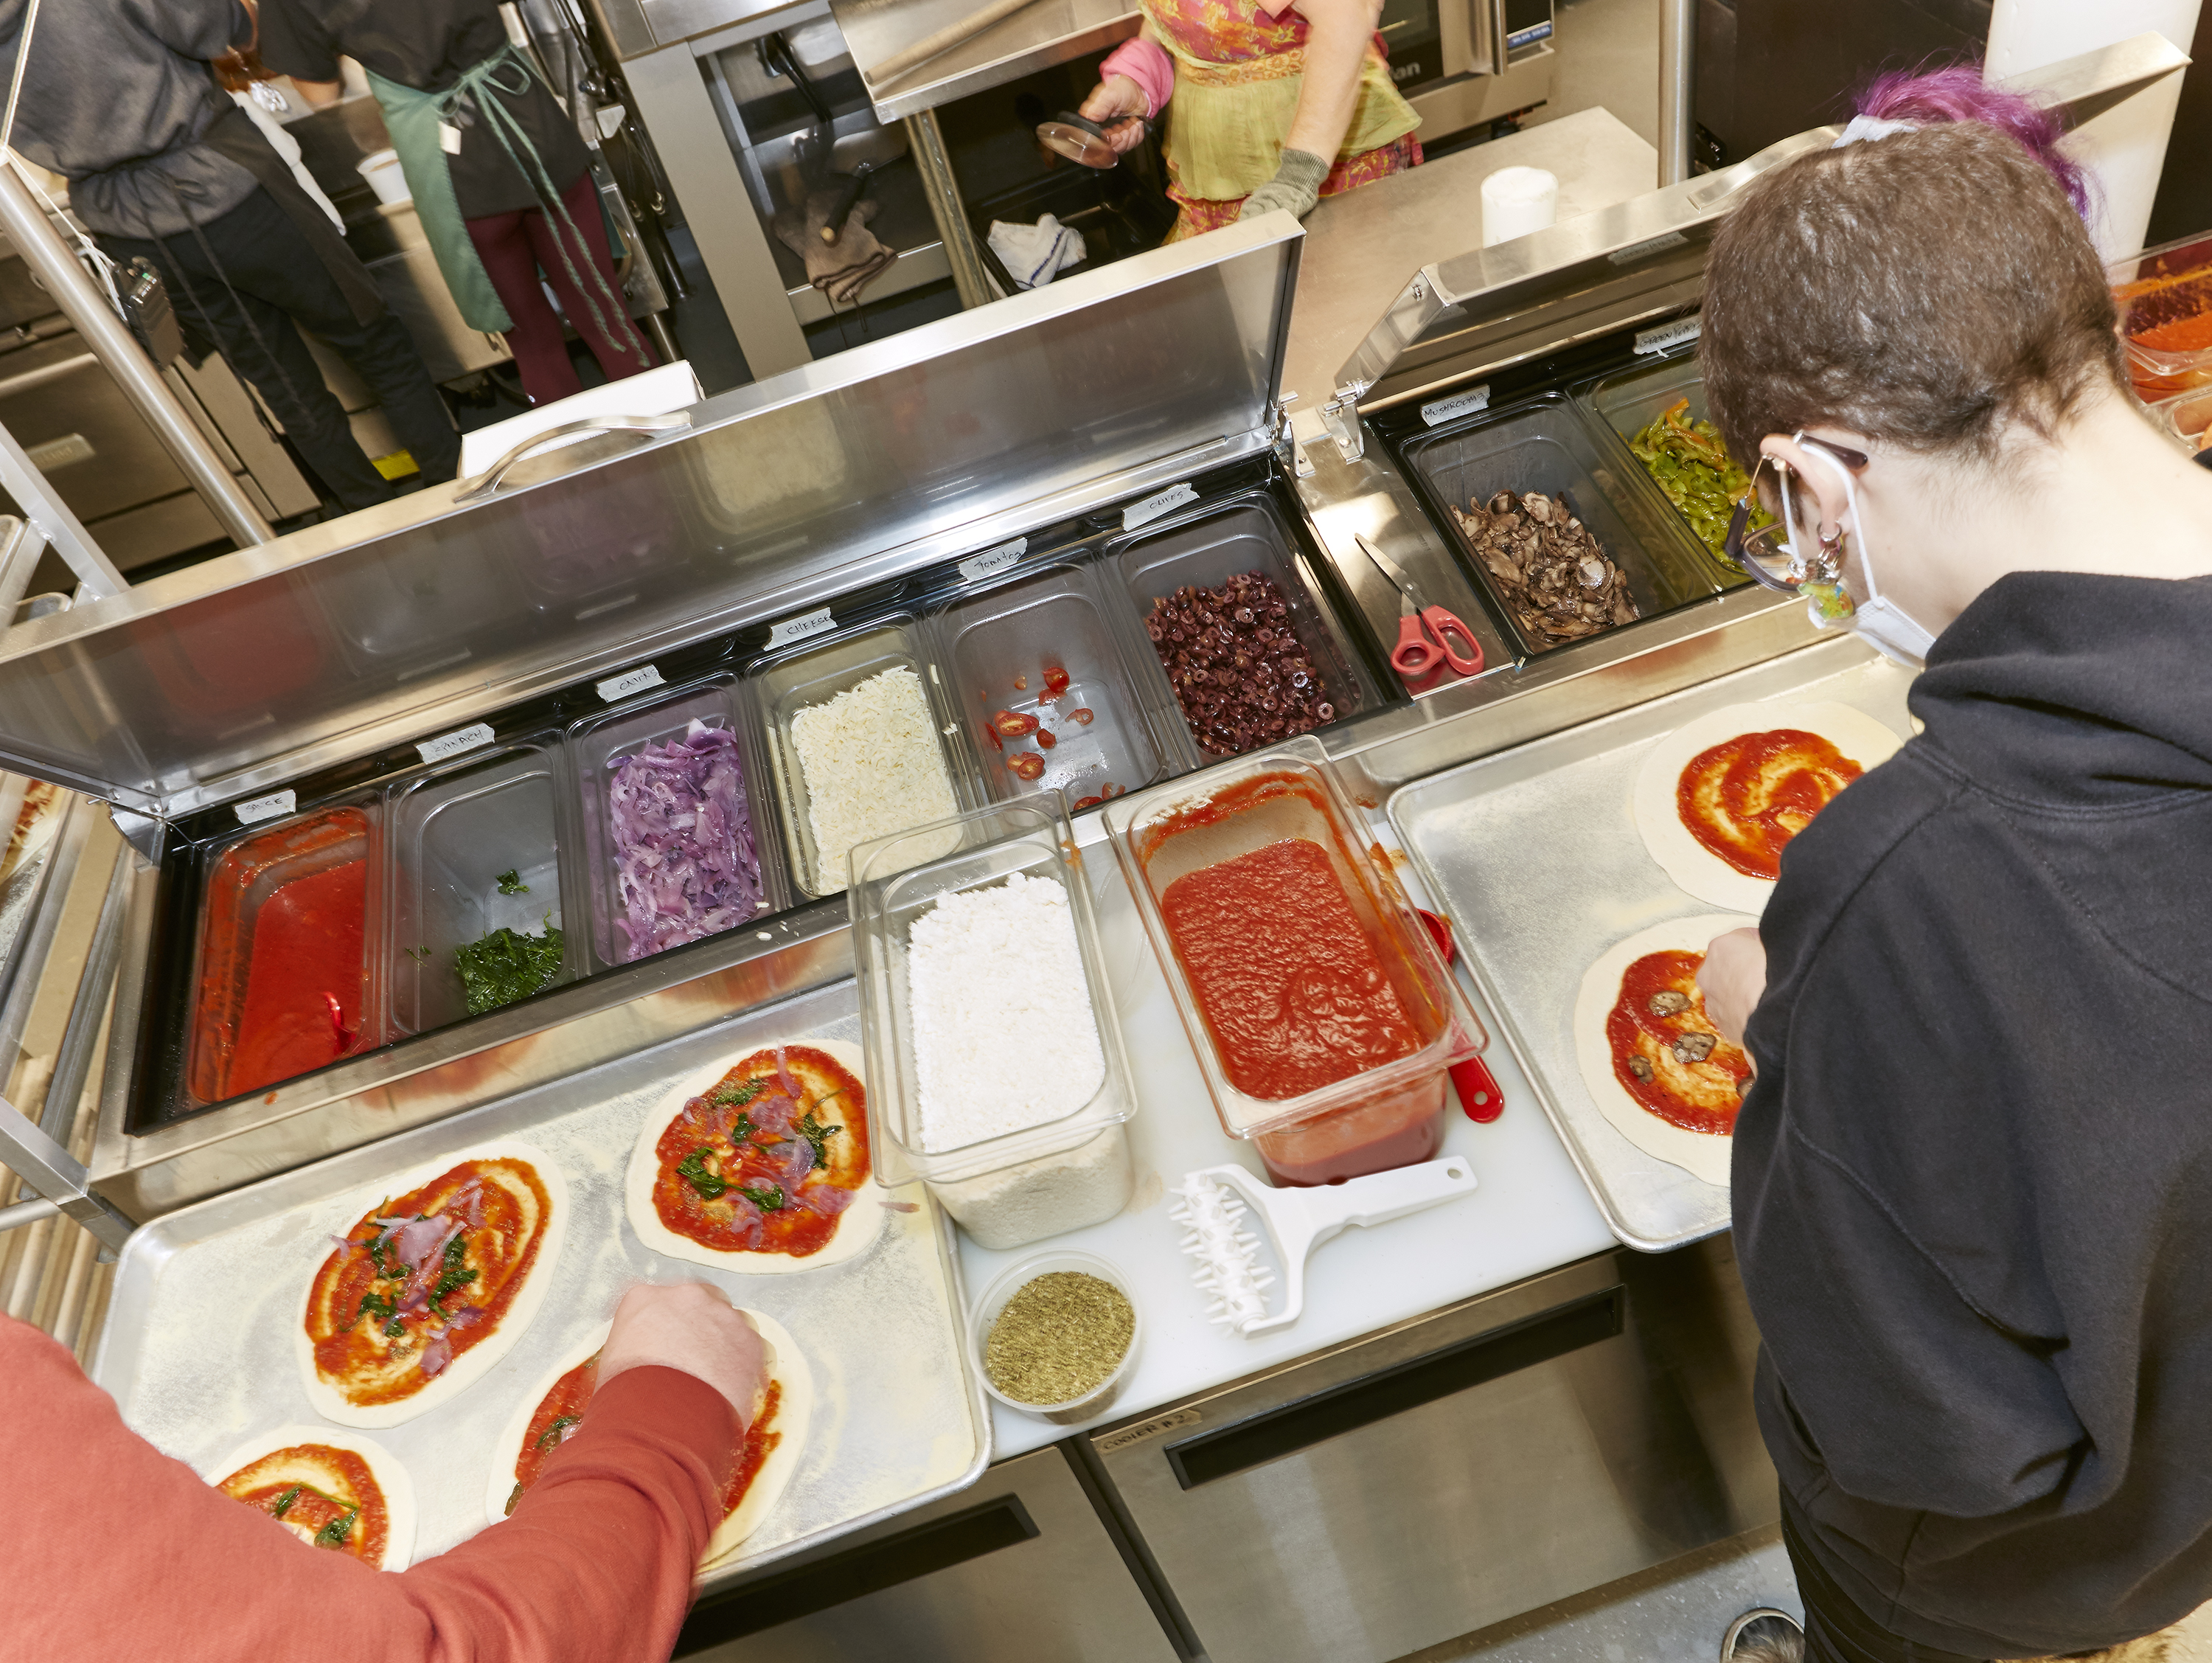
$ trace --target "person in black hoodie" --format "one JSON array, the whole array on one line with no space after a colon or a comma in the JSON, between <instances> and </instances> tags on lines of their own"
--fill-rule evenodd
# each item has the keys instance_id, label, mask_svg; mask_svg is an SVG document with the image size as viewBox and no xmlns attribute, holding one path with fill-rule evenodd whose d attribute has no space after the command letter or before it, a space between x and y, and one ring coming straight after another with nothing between
<instances>
[{"instance_id":1,"label":"person in black hoodie","mask_svg":"<svg viewBox=\"0 0 2212 1663\"><path fill-rule=\"evenodd\" d=\"M1764 1343L1755 1390L1808 1623L1767 1654L1848 1663L2089 1655L2154 1635L2212 1598L2212 479L2151 427L2125 393L2112 295L2066 186L2046 165L2056 130L2020 102L1984 94L1971 72L1965 84L1889 86L1877 119L1753 184L1712 245L1700 343L1712 411L1735 455L1782 472L1809 568L1837 560L1845 610L1893 656L1926 658L1909 704L1923 731L1844 793L1789 846L1760 927L1717 940L1700 978L1716 1026L1746 1045L1757 1069L1734 1137L1735 1251Z\"/></svg>"}]
</instances>

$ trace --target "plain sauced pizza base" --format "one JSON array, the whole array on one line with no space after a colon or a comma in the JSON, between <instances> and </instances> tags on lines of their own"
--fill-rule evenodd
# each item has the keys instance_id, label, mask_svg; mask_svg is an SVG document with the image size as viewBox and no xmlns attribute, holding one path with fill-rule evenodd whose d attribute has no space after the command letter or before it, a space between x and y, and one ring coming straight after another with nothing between
<instances>
[{"instance_id":1,"label":"plain sauced pizza base","mask_svg":"<svg viewBox=\"0 0 2212 1663\"><path fill-rule=\"evenodd\" d=\"M1832 702L1798 704L1772 702L1733 705L1695 718L1657 742L1645 756L1632 790L1631 815L1648 851L1680 889L1707 903L1754 913L1761 912L1774 887L1773 881L1740 872L1697 840L1680 818L1677 794L1681 775L1689 764L1711 748L1742 735L1788 728L1811 733L1829 741L1844 756L1869 771L1898 751L1903 741L1884 722L1853 707Z\"/></svg>"},{"instance_id":2,"label":"plain sauced pizza base","mask_svg":"<svg viewBox=\"0 0 2212 1663\"><path fill-rule=\"evenodd\" d=\"M387 1522L386 1550L381 1570L403 1571L411 1561L416 1526L416 1512L411 1478L395 1456L375 1441L332 1427L292 1425L274 1429L239 1446L220 1462L195 1466L211 1487L276 1451L301 1445L322 1444L349 1452L363 1459L385 1500Z\"/></svg>"},{"instance_id":3,"label":"plain sauced pizza base","mask_svg":"<svg viewBox=\"0 0 2212 1663\"><path fill-rule=\"evenodd\" d=\"M1607 948L1583 975L1571 1019L1577 1057L1587 1091L1608 1123L1647 1155L1680 1167L1708 1184L1726 1187L1729 1182L1733 1136L1691 1131L1667 1122L1642 1106L1620 1084L1614 1072L1606 1021L1620 995L1622 980L1629 966L1649 953L1680 950L1702 954L1713 938L1732 929L1755 926L1757 919L1737 914L1706 914L1671 920L1640 931Z\"/></svg>"},{"instance_id":4,"label":"plain sauced pizza base","mask_svg":"<svg viewBox=\"0 0 2212 1663\"><path fill-rule=\"evenodd\" d=\"M739 1275L782 1274L825 1267L850 1260L872 1245L883 1229L884 1208L879 1185L873 1180L873 1144L871 1141L871 1180L858 1190L827 1245L812 1255L799 1258L778 1252L720 1251L671 1230L660 1221L653 1197L660 1167L656 1151L661 1136L690 1100L708 1092L739 1063L763 1051L803 1047L823 1051L867 1088L861 1050L847 1042L808 1036L747 1045L695 1072L668 1093L647 1117L633 1150L625 1180L625 1210L632 1228L644 1246L654 1252Z\"/></svg>"},{"instance_id":5,"label":"plain sauced pizza base","mask_svg":"<svg viewBox=\"0 0 2212 1663\"><path fill-rule=\"evenodd\" d=\"M327 1236L342 1237L386 1200L406 1195L463 1163L505 1158L528 1162L536 1171L548 1197L548 1215L535 1259L519 1292L489 1337L461 1352L421 1391L397 1403L357 1406L320 1378L306 1323L316 1278L330 1254L326 1250L311 1266L291 1329L310 1405L316 1413L339 1425L374 1430L404 1423L449 1400L484 1375L507 1354L532 1323L550 1287L565 1234L570 1203L565 1177L559 1165L537 1146L515 1140L500 1140L454 1153L393 1179L374 1192L358 1191Z\"/></svg>"}]
</instances>

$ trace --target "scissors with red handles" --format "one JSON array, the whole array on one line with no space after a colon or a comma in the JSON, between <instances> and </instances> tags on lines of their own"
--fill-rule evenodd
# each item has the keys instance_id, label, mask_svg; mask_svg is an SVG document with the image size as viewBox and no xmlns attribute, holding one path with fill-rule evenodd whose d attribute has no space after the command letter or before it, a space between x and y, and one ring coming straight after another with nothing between
<instances>
[{"instance_id":1,"label":"scissors with red handles","mask_svg":"<svg viewBox=\"0 0 2212 1663\"><path fill-rule=\"evenodd\" d=\"M1400 637L1389 660L1393 668L1409 681L1418 681L1430 675L1440 663L1448 663L1459 676L1474 676L1484 669L1483 647L1458 617L1441 606L1426 605L1407 573L1361 536L1354 539L1401 594Z\"/></svg>"}]
</instances>

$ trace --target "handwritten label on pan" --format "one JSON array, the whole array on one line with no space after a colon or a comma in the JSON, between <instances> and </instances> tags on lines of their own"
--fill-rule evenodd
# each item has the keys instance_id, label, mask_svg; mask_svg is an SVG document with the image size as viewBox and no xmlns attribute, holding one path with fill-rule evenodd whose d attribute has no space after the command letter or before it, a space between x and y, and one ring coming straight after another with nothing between
<instances>
[{"instance_id":1,"label":"handwritten label on pan","mask_svg":"<svg viewBox=\"0 0 2212 1663\"><path fill-rule=\"evenodd\" d=\"M234 812L240 825L250 825L293 813L296 807L296 795L293 789L287 789L235 805Z\"/></svg>"},{"instance_id":2,"label":"handwritten label on pan","mask_svg":"<svg viewBox=\"0 0 2212 1663\"><path fill-rule=\"evenodd\" d=\"M415 747L424 763L436 763L466 752L489 742L494 734L489 724L480 722L417 744Z\"/></svg>"},{"instance_id":3,"label":"handwritten label on pan","mask_svg":"<svg viewBox=\"0 0 2212 1663\"><path fill-rule=\"evenodd\" d=\"M1701 332L1701 318L1692 317L1638 332L1633 340L1633 351L1639 356L1667 351L1678 345L1697 340Z\"/></svg>"},{"instance_id":4,"label":"handwritten label on pan","mask_svg":"<svg viewBox=\"0 0 2212 1663\"><path fill-rule=\"evenodd\" d=\"M1607 256L1608 260L1618 267L1624 267L1636 263L1650 255L1686 245L1687 240L1679 233L1670 231L1656 237L1635 243L1614 251Z\"/></svg>"},{"instance_id":5,"label":"handwritten label on pan","mask_svg":"<svg viewBox=\"0 0 2212 1663\"><path fill-rule=\"evenodd\" d=\"M1026 537L1016 539L960 561L957 569L963 578L973 581L1000 571L1018 562L1026 551Z\"/></svg>"},{"instance_id":6,"label":"handwritten label on pan","mask_svg":"<svg viewBox=\"0 0 2212 1663\"><path fill-rule=\"evenodd\" d=\"M1489 388L1486 384L1466 393L1425 403L1419 409L1425 425L1433 427L1486 408L1489 399Z\"/></svg>"},{"instance_id":7,"label":"handwritten label on pan","mask_svg":"<svg viewBox=\"0 0 2212 1663\"><path fill-rule=\"evenodd\" d=\"M811 613L781 621L773 627L768 643L768 650L772 650L833 630L836 625L830 608L823 608Z\"/></svg>"},{"instance_id":8,"label":"handwritten label on pan","mask_svg":"<svg viewBox=\"0 0 2212 1663\"><path fill-rule=\"evenodd\" d=\"M596 691L604 703L615 703L636 692L665 685L663 678L655 665L647 664L617 676L596 683Z\"/></svg>"},{"instance_id":9,"label":"handwritten label on pan","mask_svg":"<svg viewBox=\"0 0 2212 1663\"><path fill-rule=\"evenodd\" d=\"M1187 481L1165 489L1127 507L1122 514L1124 532L1133 530L1155 520L1179 507L1199 499L1197 492Z\"/></svg>"}]
</instances>

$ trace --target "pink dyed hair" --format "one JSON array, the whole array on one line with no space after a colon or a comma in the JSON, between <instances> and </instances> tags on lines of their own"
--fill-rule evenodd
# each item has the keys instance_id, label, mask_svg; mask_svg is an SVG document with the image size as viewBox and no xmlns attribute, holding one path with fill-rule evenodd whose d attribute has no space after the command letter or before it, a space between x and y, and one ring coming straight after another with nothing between
<instances>
[{"instance_id":1,"label":"pink dyed hair","mask_svg":"<svg viewBox=\"0 0 2212 1663\"><path fill-rule=\"evenodd\" d=\"M2085 221L2094 208L2090 183L2085 170L2062 153L2057 146L2066 130L2057 118L2024 96L1984 85L1981 70L1973 64L1958 64L1942 67L1887 72L1873 80L1856 101L1858 113L1880 119L1912 122L1924 125L1961 121L1978 121L2010 135L2052 175Z\"/></svg>"}]
</instances>

